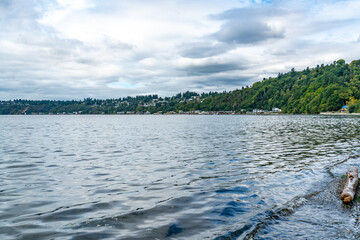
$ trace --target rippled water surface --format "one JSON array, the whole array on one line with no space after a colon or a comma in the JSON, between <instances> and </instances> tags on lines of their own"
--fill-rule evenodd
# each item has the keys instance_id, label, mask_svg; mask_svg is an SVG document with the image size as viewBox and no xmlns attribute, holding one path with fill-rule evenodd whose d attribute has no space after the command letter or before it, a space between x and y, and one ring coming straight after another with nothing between
<instances>
[{"instance_id":1,"label":"rippled water surface","mask_svg":"<svg viewBox=\"0 0 360 240\"><path fill-rule=\"evenodd\" d=\"M345 206L339 200L339 191L342 186L342 176L350 165L360 166L360 117L304 116L160 116L0 116L0 239L315 239L354 239L360 237L360 208L358 202Z\"/></svg>"}]
</instances>

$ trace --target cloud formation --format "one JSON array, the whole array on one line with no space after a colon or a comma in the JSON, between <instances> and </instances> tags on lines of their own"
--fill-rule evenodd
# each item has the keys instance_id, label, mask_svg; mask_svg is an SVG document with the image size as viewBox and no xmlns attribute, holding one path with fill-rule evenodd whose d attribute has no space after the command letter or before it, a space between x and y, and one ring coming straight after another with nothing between
<instances>
[{"instance_id":1,"label":"cloud formation","mask_svg":"<svg viewBox=\"0 0 360 240\"><path fill-rule=\"evenodd\" d=\"M0 5L0 99L5 100L18 98L35 99L81 99L86 97L105 98L116 98L130 95L149 94L158 94L162 96L170 96L181 91L214 91L233 90L270 76L275 76L280 72L286 72L293 67L298 70L324 63L328 63L341 58L350 61L359 58L360 45L358 29L360 24L360 3L355 0L322 0L312 3L310 8L307 2L302 0L248 1L227 0L191 1L187 0L165 1L157 0L153 1L137 0L132 1L68 0L37 1L19 0L1 0Z\"/></svg>"},{"instance_id":2,"label":"cloud formation","mask_svg":"<svg viewBox=\"0 0 360 240\"><path fill-rule=\"evenodd\" d=\"M221 43L217 43L202 41L204 42L196 42L192 43L192 42L184 44L181 46L179 46L180 50L179 49L179 54L184 57L189 58L205 58L220 55L225 53L232 48L226 44Z\"/></svg>"},{"instance_id":3,"label":"cloud formation","mask_svg":"<svg viewBox=\"0 0 360 240\"><path fill-rule=\"evenodd\" d=\"M270 39L283 38L285 37L285 29L281 26L282 24L280 21L272 22L272 17L276 19L279 15L283 15L283 12L275 8L266 7L262 8L242 8L229 10L215 17L217 19L226 21L221 27L220 30L213 34L213 35L218 41L227 43L244 44L253 44Z\"/></svg>"},{"instance_id":4,"label":"cloud formation","mask_svg":"<svg viewBox=\"0 0 360 240\"><path fill-rule=\"evenodd\" d=\"M221 73L237 70L242 70L246 68L245 66L241 66L233 61L224 62L226 61L217 61L211 60L213 61L198 61L196 62L190 61L186 63L179 67L179 70L183 71L186 74L190 76L200 76L202 75L209 76L210 74Z\"/></svg>"}]
</instances>

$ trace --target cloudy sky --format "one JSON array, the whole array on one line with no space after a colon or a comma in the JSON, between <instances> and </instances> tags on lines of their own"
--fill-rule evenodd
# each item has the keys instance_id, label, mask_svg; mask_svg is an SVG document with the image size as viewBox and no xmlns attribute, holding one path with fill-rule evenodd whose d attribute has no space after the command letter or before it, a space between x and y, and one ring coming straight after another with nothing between
<instances>
[{"instance_id":1,"label":"cloudy sky","mask_svg":"<svg viewBox=\"0 0 360 240\"><path fill-rule=\"evenodd\" d=\"M158 94L162 96L170 96L187 90L200 92L231 90L237 89L281 72L288 72L293 66L297 71L323 63L327 64L342 58L348 62L360 58L360 1L355 0L192 0L0 0L0 100L18 99L82 99L86 97L101 98L112 98L148 94Z\"/></svg>"}]
</instances>

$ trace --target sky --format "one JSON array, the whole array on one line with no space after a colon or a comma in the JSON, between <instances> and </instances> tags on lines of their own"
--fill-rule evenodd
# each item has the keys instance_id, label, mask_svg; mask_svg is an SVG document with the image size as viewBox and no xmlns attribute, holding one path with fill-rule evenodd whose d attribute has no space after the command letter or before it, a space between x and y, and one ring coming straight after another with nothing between
<instances>
[{"instance_id":1,"label":"sky","mask_svg":"<svg viewBox=\"0 0 360 240\"><path fill-rule=\"evenodd\" d=\"M41 100L79 100L88 97L102 99L151 94L162 96L172 96L179 92L194 91L199 93L213 91L230 91L246 86L251 86L254 82L286 72L293 68L300 70L320 64L328 64L339 59L343 59L349 62L360 58L360 1L354 0L174 0L0 0L0 100L22 99Z\"/></svg>"}]
</instances>

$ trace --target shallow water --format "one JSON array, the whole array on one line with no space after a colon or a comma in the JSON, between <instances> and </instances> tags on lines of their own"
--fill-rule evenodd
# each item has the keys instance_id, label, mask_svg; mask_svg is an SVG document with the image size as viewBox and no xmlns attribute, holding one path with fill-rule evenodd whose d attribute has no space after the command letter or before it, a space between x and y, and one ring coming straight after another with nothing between
<instances>
[{"instance_id":1,"label":"shallow water","mask_svg":"<svg viewBox=\"0 0 360 240\"><path fill-rule=\"evenodd\" d=\"M358 166L360 158L360 117L302 116L160 116L0 116L0 239L314 239L352 239L360 236L358 203L346 206L338 199L342 176L350 165Z\"/></svg>"}]
</instances>

